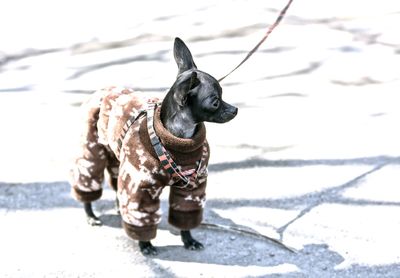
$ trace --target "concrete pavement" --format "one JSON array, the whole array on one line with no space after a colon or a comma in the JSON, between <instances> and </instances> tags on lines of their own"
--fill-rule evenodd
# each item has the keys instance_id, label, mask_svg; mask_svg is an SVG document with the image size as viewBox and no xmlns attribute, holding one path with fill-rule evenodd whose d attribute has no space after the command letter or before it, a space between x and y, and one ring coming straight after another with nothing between
<instances>
[{"instance_id":1,"label":"concrete pavement","mask_svg":"<svg viewBox=\"0 0 400 278\"><path fill-rule=\"evenodd\" d=\"M93 90L108 85L131 86L139 91L162 95L175 78L176 70L171 50L174 36L179 36L187 42L199 68L219 78L234 67L261 37L285 3L280 1L196 1L186 5L172 0L155 8L150 2L137 6L124 1L109 6L88 1L83 4L71 1L55 5L47 1L30 4L16 17L22 6L17 1L1 4L6 12L0 26L15 26L4 30L0 55L0 125L3 131L0 147L0 247L0 277L161 277L400 277L400 203L399 199L400 169L399 97L400 43L397 30L400 4L387 0L360 4L356 1L337 1L330 3L318 1L294 2L285 19L261 48L245 65L222 83L225 99L240 108L236 120L224 125L207 124L208 139L211 145L211 160L205 222L250 230L278 240L298 251L291 253L270 241L246 234L203 226L195 231L195 236L207 246L203 252L191 252L183 249L176 232L163 219L155 244L161 248L157 258L144 258L135 243L128 239L120 227L120 219L113 209L113 192L107 188L104 198L95 205L104 223L103 227L87 227L80 204L71 199L66 179L69 165L78 136L79 106ZM163 195L162 209L167 212L166 191ZM47 12L37 8L42 5L48 7Z\"/></svg>"}]
</instances>

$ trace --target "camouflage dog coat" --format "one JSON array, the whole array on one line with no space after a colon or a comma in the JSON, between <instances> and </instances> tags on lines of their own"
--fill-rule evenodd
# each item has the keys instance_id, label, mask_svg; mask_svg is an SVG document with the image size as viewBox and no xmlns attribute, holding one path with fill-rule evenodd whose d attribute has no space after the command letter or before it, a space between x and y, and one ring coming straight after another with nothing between
<instances>
[{"instance_id":1,"label":"camouflage dog coat","mask_svg":"<svg viewBox=\"0 0 400 278\"><path fill-rule=\"evenodd\" d=\"M99 199L102 194L102 185L106 171L109 177L109 183L117 192L123 226L128 235L134 239L145 241L155 238L157 227L161 217L159 196L165 186L170 186L168 222L181 230L190 230L201 224L204 203L209 153L209 148L206 138L206 130L204 124L200 124L193 138L188 139L178 138L165 129L160 118L160 107L155 108L153 117L141 116L147 102L147 98L139 93L135 93L129 89L119 89L112 87L96 92L87 103L83 105L85 119L80 148L71 173L71 181L73 197L82 202L90 202ZM154 138L160 142L162 149L166 151L166 158L159 153L160 148L154 148ZM171 162L177 164L176 168L171 171L170 167ZM148 126L152 129L149 134Z\"/></svg>"}]
</instances>

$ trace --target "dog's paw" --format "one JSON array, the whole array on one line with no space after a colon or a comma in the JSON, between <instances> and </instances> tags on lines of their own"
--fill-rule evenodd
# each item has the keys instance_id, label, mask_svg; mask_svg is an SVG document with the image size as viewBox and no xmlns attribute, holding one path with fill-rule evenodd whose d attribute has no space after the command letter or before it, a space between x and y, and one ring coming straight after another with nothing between
<instances>
[{"instance_id":1,"label":"dog's paw","mask_svg":"<svg viewBox=\"0 0 400 278\"><path fill-rule=\"evenodd\" d=\"M204 248L203 244L197 241L197 240L192 239L186 242L184 242L184 247L189 250L200 250L204 249Z\"/></svg>"},{"instance_id":2,"label":"dog's paw","mask_svg":"<svg viewBox=\"0 0 400 278\"><path fill-rule=\"evenodd\" d=\"M99 219L96 217L87 217L87 223L91 226L101 226L103 224L100 219Z\"/></svg>"},{"instance_id":3,"label":"dog's paw","mask_svg":"<svg viewBox=\"0 0 400 278\"><path fill-rule=\"evenodd\" d=\"M156 256L158 253L157 249L150 243L152 242L146 241L139 241L139 244L140 250L143 255L150 256Z\"/></svg>"},{"instance_id":4,"label":"dog's paw","mask_svg":"<svg viewBox=\"0 0 400 278\"><path fill-rule=\"evenodd\" d=\"M203 244L193 238L190 232L191 231L181 231L181 238L185 248L189 250L200 250L204 249L204 248Z\"/></svg>"}]
</instances>

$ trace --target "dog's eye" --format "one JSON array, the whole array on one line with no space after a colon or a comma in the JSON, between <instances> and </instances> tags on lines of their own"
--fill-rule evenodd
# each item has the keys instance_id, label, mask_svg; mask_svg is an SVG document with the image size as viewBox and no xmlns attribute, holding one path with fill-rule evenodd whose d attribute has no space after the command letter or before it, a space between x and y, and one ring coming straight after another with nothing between
<instances>
[{"instance_id":1,"label":"dog's eye","mask_svg":"<svg viewBox=\"0 0 400 278\"><path fill-rule=\"evenodd\" d=\"M215 99L212 104L213 108L217 109L219 107L220 103L219 99Z\"/></svg>"},{"instance_id":2,"label":"dog's eye","mask_svg":"<svg viewBox=\"0 0 400 278\"><path fill-rule=\"evenodd\" d=\"M205 109L210 111L213 112L217 111L219 109L220 105L220 100L217 96L213 95L203 100L204 105L203 103Z\"/></svg>"}]
</instances>

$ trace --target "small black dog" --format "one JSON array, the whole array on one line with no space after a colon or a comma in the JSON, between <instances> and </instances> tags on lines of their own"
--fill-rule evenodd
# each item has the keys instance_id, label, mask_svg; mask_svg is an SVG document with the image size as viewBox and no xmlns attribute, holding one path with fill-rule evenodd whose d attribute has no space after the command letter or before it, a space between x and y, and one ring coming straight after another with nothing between
<instances>
[{"instance_id":1,"label":"small black dog","mask_svg":"<svg viewBox=\"0 0 400 278\"><path fill-rule=\"evenodd\" d=\"M142 253L156 255L157 251L150 240L155 237L156 226L159 220L159 196L163 187L171 185L170 198L169 222L181 230L181 237L185 247L192 250L202 249L203 245L191 236L190 230L200 224L202 217L202 208L204 203L209 147L205 137L205 127L203 122L226 123L237 115L238 109L222 100L222 90L217 80L210 75L197 69L189 50L182 40L176 37L174 45L174 57L179 69L177 79L164 98L160 107L142 110L143 102L138 101L137 94L128 89L116 92L114 87L101 91L99 99L102 105L92 106L88 124L85 149L91 153L90 157L84 155L77 159L73 188L73 192L76 198L84 203L84 208L90 224L97 225L102 224L92 211L91 202L101 197L102 172L107 169L111 175L110 183L117 192L117 201L123 220L123 225L129 236L138 240ZM113 111L117 111L116 105L124 112L111 122ZM147 113L147 118L142 116Z\"/></svg>"}]
</instances>

